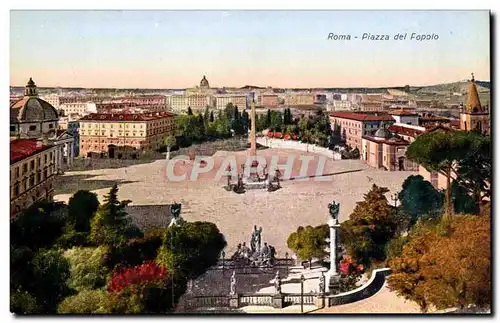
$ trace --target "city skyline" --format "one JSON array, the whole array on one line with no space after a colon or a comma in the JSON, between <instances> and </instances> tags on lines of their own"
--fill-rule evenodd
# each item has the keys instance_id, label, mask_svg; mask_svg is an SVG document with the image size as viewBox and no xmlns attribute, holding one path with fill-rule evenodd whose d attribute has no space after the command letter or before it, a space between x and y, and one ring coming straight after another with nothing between
<instances>
[{"instance_id":1,"label":"city skyline","mask_svg":"<svg viewBox=\"0 0 500 323\"><path fill-rule=\"evenodd\" d=\"M197 85L202 76L206 75L212 87L241 87L247 85L289 88L369 87L419 86L453 82L465 79L473 72L477 80L490 81L489 11L11 11L11 63L10 86L22 86L32 76L40 87L125 88L187 88ZM439 40L421 41L396 41L391 38L395 33L439 34ZM386 41L353 39L365 33L390 35L391 39ZM352 40L327 40L329 33L352 36Z\"/></svg>"}]
</instances>

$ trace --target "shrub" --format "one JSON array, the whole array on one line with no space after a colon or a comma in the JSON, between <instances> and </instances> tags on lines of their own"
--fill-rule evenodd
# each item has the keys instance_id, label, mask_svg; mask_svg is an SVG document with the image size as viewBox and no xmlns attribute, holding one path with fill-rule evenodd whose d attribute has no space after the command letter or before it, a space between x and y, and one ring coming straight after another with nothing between
<instances>
[{"instance_id":1,"label":"shrub","mask_svg":"<svg viewBox=\"0 0 500 323\"><path fill-rule=\"evenodd\" d=\"M64 232L57 240L55 244L58 247L62 249L68 249L73 247L82 246L86 246L89 244L88 237L88 233L84 232L79 232L74 229L74 225L70 224L64 228Z\"/></svg>"},{"instance_id":2,"label":"shrub","mask_svg":"<svg viewBox=\"0 0 500 323\"><path fill-rule=\"evenodd\" d=\"M137 238L129 240L125 245L111 247L106 257L106 264L108 268L113 269L118 265L126 266L127 267L139 265L147 261L152 261L156 259L158 251L162 244L165 229L158 229L153 231L147 232L143 238Z\"/></svg>"},{"instance_id":3,"label":"shrub","mask_svg":"<svg viewBox=\"0 0 500 323\"><path fill-rule=\"evenodd\" d=\"M25 246L33 250L50 247L61 236L65 222L65 217L64 212L61 212L61 207L53 203L37 203L22 212L22 214L11 220L10 227L10 241L12 246Z\"/></svg>"},{"instance_id":4,"label":"shrub","mask_svg":"<svg viewBox=\"0 0 500 323\"><path fill-rule=\"evenodd\" d=\"M386 246L386 258L388 261L393 258L401 256L404 245L408 242L408 237L406 236L398 236L389 241L389 242Z\"/></svg>"},{"instance_id":5,"label":"shrub","mask_svg":"<svg viewBox=\"0 0 500 323\"><path fill-rule=\"evenodd\" d=\"M11 289L20 288L27 289L34 282L34 278L31 264L34 254L32 250L27 247L22 247L16 248L12 246L10 248L10 279Z\"/></svg>"},{"instance_id":6,"label":"shrub","mask_svg":"<svg viewBox=\"0 0 500 323\"><path fill-rule=\"evenodd\" d=\"M174 272L176 277L187 279L193 279L205 273L207 269L216 264L220 257L220 254L227 244L224 237L215 224L208 222L200 222L186 222L179 226L173 226L167 229L164 245L158 251L157 262L166 266L170 272Z\"/></svg>"},{"instance_id":7,"label":"shrub","mask_svg":"<svg viewBox=\"0 0 500 323\"><path fill-rule=\"evenodd\" d=\"M328 244L326 240L329 236L329 229L327 225L317 226L318 227L307 226L306 228L300 227L294 232L290 234L287 240L287 246L297 254L302 261L309 261L310 265L313 258L323 259L327 254L325 250Z\"/></svg>"},{"instance_id":8,"label":"shrub","mask_svg":"<svg viewBox=\"0 0 500 323\"><path fill-rule=\"evenodd\" d=\"M67 296L71 294L71 291L66 284L66 282L70 276L70 266L68 260L64 258L60 251L54 250L49 250L41 249L33 256L33 271L34 281L32 285L32 291L28 290L39 302L42 313L48 314L51 313L55 313L57 304Z\"/></svg>"},{"instance_id":9,"label":"shrub","mask_svg":"<svg viewBox=\"0 0 500 323\"><path fill-rule=\"evenodd\" d=\"M32 295L25 291L11 291L10 298L10 309L11 313L20 314L31 314L38 313L39 311L36 298Z\"/></svg>"},{"instance_id":10,"label":"shrub","mask_svg":"<svg viewBox=\"0 0 500 323\"><path fill-rule=\"evenodd\" d=\"M356 288L356 284L359 280L364 269L363 265L356 263L350 256L345 256L339 263L340 278L340 282L339 291L341 293L349 291Z\"/></svg>"},{"instance_id":11,"label":"shrub","mask_svg":"<svg viewBox=\"0 0 500 323\"><path fill-rule=\"evenodd\" d=\"M167 271L164 266L153 263L147 263L142 265L130 268L117 269L113 272L112 277L108 285L108 292L113 293L118 293L125 289L130 289L134 293L139 288L143 286L154 285L161 285L165 280L167 276Z\"/></svg>"},{"instance_id":12,"label":"shrub","mask_svg":"<svg viewBox=\"0 0 500 323\"><path fill-rule=\"evenodd\" d=\"M77 294L66 298L58 305L57 312L59 314L98 314L108 313L110 306L109 302L110 302L108 293L104 290L83 290Z\"/></svg>"},{"instance_id":13,"label":"shrub","mask_svg":"<svg viewBox=\"0 0 500 323\"><path fill-rule=\"evenodd\" d=\"M108 273L108 269L104 264L104 256L107 250L105 247L87 248L76 247L66 251L64 255L70 264L70 276L68 282L68 286L78 291L100 288L106 285L106 282Z\"/></svg>"}]
</instances>

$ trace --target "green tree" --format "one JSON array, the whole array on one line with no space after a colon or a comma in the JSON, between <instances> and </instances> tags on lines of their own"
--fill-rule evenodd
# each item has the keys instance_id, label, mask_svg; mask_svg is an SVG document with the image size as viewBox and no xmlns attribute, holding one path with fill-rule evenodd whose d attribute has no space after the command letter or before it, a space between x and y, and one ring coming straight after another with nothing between
<instances>
[{"instance_id":1,"label":"green tree","mask_svg":"<svg viewBox=\"0 0 500 323\"><path fill-rule=\"evenodd\" d=\"M208 105L205 109L203 116L203 120L205 121L205 129L208 125L209 120L210 116L210 113Z\"/></svg>"},{"instance_id":2,"label":"green tree","mask_svg":"<svg viewBox=\"0 0 500 323\"><path fill-rule=\"evenodd\" d=\"M465 132L457 131L436 131L429 132L417 137L415 141L411 143L407 150L406 154L409 159L420 164L430 171L436 171L444 175L447 180L446 184L445 205L445 216L442 218L449 222L452 215L452 207L451 184L452 176L455 172L457 163L464 158L467 152L471 147L470 143Z\"/></svg>"},{"instance_id":3,"label":"green tree","mask_svg":"<svg viewBox=\"0 0 500 323\"><path fill-rule=\"evenodd\" d=\"M403 182L402 189L398 194L398 198L401 203L401 207L403 211L411 216L411 220L413 224L416 222L419 217L428 214L435 214L440 213L443 203L443 195L433 187L431 183L427 181L420 175L411 175Z\"/></svg>"},{"instance_id":4,"label":"green tree","mask_svg":"<svg viewBox=\"0 0 500 323\"><path fill-rule=\"evenodd\" d=\"M108 195L105 195L104 202L99 208L92 222L91 227L90 240L96 245L119 245L123 244L129 239L136 236L141 236L142 234L135 225L133 225L128 215L125 211L125 207L132 201L129 200L119 201L117 197L118 189L116 183L111 189Z\"/></svg>"},{"instance_id":5,"label":"green tree","mask_svg":"<svg viewBox=\"0 0 500 323\"><path fill-rule=\"evenodd\" d=\"M243 132L244 134L248 133L249 127L250 129L250 124L249 115L245 109L243 109L241 116L242 124L243 128Z\"/></svg>"},{"instance_id":6,"label":"green tree","mask_svg":"<svg viewBox=\"0 0 500 323\"><path fill-rule=\"evenodd\" d=\"M215 265L220 257L221 251L225 248L227 244L224 237L215 224L208 222L198 222L186 222L179 226L171 226L166 232L164 244L158 251L157 262L163 265L178 278L190 279L194 279L204 273L210 267Z\"/></svg>"},{"instance_id":7,"label":"green tree","mask_svg":"<svg viewBox=\"0 0 500 323\"><path fill-rule=\"evenodd\" d=\"M66 298L58 305L57 312L59 314L112 314L107 310L110 306L110 302L114 298L108 294L103 288L99 290L84 290L75 295Z\"/></svg>"},{"instance_id":8,"label":"green tree","mask_svg":"<svg viewBox=\"0 0 500 323\"><path fill-rule=\"evenodd\" d=\"M190 116L194 115L193 114L193 112L191 108L192 107L188 107L187 114Z\"/></svg>"},{"instance_id":9,"label":"green tree","mask_svg":"<svg viewBox=\"0 0 500 323\"><path fill-rule=\"evenodd\" d=\"M85 190L79 190L69 199L68 208L68 217L69 223L74 225L74 229L78 232L90 232L90 223L96 212L99 206L99 202L96 194Z\"/></svg>"},{"instance_id":10,"label":"green tree","mask_svg":"<svg viewBox=\"0 0 500 323\"><path fill-rule=\"evenodd\" d=\"M210 123L213 123L214 121L214 115L213 111L210 111L210 120L209 118Z\"/></svg>"},{"instance_id":11,"label":"green tree","mask_svg":"<svg viewBox=\"0 0 500 323\"><path fill-rule=\"evenodd\" d=\"M67 282L69 287L78 291L102 288L105 286L108 274L109 274L108 269L104 264L104 257L107 251L107 247L87 248L75 247L64 252L64 257L69 261L70 267L70 276Z\"/></svg>"},{"instance_id":12,"label":"green tree","mask_svg":"<svg viewBox=\"0 0 500 323\"><path fill-rule=\"evenodd\" d=\"M32 264L34 281L31 283L31 287L28 291L36 298L40 313L47 314L55 313L58 303L71 294L71 291L66 284L66 282L70 276L70 267L69 263L63 256L60 251L41 249L33 256Z\"/></svg>"},{"instance_id":13,"label":"green tree","mask_svg":"<svg viewBox=\"0 0 500 323\"><path fill-rule=\"evenodd\" d=\"M170 154L171 148L177 144L177 142L175 136L170 135L164 138L164 145L165 145L167 149L167 153L166 158L168 160L170 160Z\"/></svg>"},{"instance_id":14,"label":"green tree","mask_svg":"<svg viewBox=\"0 0 500 323\"><path fill-rule=\"evenodd\" d=\"M271 119L271 112L269 108L267 111L265 122L264 124L264 128L268 128L271 127L272 122Z\"/></svg>"},{"instance_id":15,"label":"green tree","mask_svg":"<svg viewBox=\"0 0 500 323\"><path fill-rule=\"evenodd\" d=\"M290 234L287 240L287 246L296 253L299 258L303 261L309 261L309 267L311 267L312 258L323 259L327 254L325 250L328 244L326 240L329 236L329 229L327 224L315 227L310 226L304 227L299 227L296 232Z\"/></svg>"},{"instance_id":16,"label":"green tree","mask_svg":"<svg viewBox=\"0 0 500 323\"><path fill-rule=\"evenodd\" d=\"M388 188L378 186L373 184L372 188L368 193L364 195L364 200L356 203L354 210L347 221L341 223L341 229L342 241L349 255L357 261L365 266L369 266L373 260L380 261L385 259L385 249L386 245L393 237L397 228L397 223L394 217L394 213L386 198L385 194L389 192Z\"/></svg>"},{"instance_id":17,"label":"green tree","mask_svg":"<svg viewBox=\"0 0 500 323\"><path fill-rule=\"evenodd\" d=\"M35 297L26 291L19 290L11 291L10 296L10 312L18 315L25 314L35 314L41 312L37 304L37 301Z\"/></svg>"}]
</instances>

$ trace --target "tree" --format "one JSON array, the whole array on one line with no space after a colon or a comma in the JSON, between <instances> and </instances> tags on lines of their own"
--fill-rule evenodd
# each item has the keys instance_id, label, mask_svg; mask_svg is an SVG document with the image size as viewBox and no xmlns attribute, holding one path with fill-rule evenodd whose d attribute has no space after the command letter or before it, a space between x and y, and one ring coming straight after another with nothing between
<instances>
[{"instance_id":1,"label":"tree","mask_svg":"<svg viewBox=\"0 0 500 323\"><path fill-rule=\"evenodd\" d=\"M267 112L265 121L264 126L265 124L264 128L268 128L271 127L271 113L270 109L267 109Z\"/></svg>"},{"instance_id":2,"label":"tree","mask_svg":"<svg viewBox=\"0 0 500 323\"><path fill-rule=\"evenodd\" d=\"M242 123L244 134L248 133L248 129L250 128L250 124L249 115L245 109L243 109L241 116Z\"/></svg>"},{"instance_id":3,"label":"tree","mask_svg":"<svg viewBox=\"0 0 500 323\"><path fill-rule=\"evenodd\" d=\"M210 120L209 118L211 124L212 123L214 122L214 115L213 111L210 111Z\"/></svg>"},{"instance_id":4,"label":"tree","mask_svg":"<svg viewBox=\"0 0 500 323\"><path fill-rule=\"evenodd\" d=\"M398 198L401 203L402 211L410 215L411 217L411 222L414 224L420 216L428 214L436 214L441 211L443 203L443 195L433 187L431 183L427 181L420 175L411 175L402 183L402 189L398 194Z\"/></svg>"},{"instance_id":5,"label":"tree","mask_svg":"<svg viewBox=\"0 0 500 323\"><path fill-rule=\"evenodd\" d=\"M311 267L312 258L323 259L327 254L325 250L328 244L326 240L329 236L329 229L327 225L322 225L314 227L310 226L305 227L299 227L296 232L290 234L287 240L287 246L296 253L299 258L303 261L309 261L309 267Z\"/></svg>"},{"instance_id":6,"label":"tree","mask_svg":"<svg viewBox=\"0 0 500 323\"><path fill-rule=\"evenodd\" d=\"M58 305L57 312L59 314L106 314L109 306L108 304L112 298L106 291L101 289L102 290L84 290L77 294L66 298Z\"/></svg>"},{"instance_id":7,"label":"tree","mask_svg":"<svg viewBox=\"0 0 500 323\"><path fill-rule=\"evenodd\" d=\"M65 251L64 256L68 261L70 265L70 276L67 282L69 287L78 291L94 289L98 289L106 285L108 270L104 263L104 257L108 249L104 247L91 248L87 247L87 248L76 247Z\"/></svg>"},{"instance_id":8,"label":"tree","mask_svg":"<svg viewBox=\"0 0 500 323\"><path fill-rule=\"evenodd\" d=\"M40 202L33 205L27 209L23 210L22 214L11 220L10 227L10 240L11 246L17 247L26 246L32 250L36 250L40 248L44 248L51 247L54 243L62 234L66 221L65 208L52 202Z\"/></svg>"},{"instance_id":9,"label":"tree","mask_svg":"<svg viewBox=\"0 0 500 323\"><path fill-rule=\"evenodd\" d=\"M389 287L400 295L419 304L422 310L427 311L431 305L441 309L458 306L463 308L469 305L484 306L490 306L492 294L491 275L490 224L490 217L482 217L470 216L458 216L449 221L449 228L441 224L424 226L410 236L408 242L403 248L401 257L394 258L388 263L393 273L388 279Z\"/></svg>"},{"instance_id":10,"label":"tree","mask_svg":"<svg viewBox=\"0 0 500 323\"><path fill-rule=\"evenodd\" d=\"M140 236L143 234L132 224L128 215L125 211L125 207L132 201L129 200L119 201L117 197L118 189L116 183L111 189L108 195L105 195L104 202L100 207L92 221L90 239L95 245L120 245L126 243L131 237Z\"/></svg>"},{"instance_id":11,"label":"tree","mask_svg":"<svg viewBox=\"0 0 500 323\"><path fill-rule=\"evenodd\" d=\"M166 266L169 272L174 274L176 278L194 279L204 273L210 267L215 265L220 257L220 252L224 249L227 244L224 237L215 224L208 222L186 222L179 226L175 226L169 227L166 233L164 244L159 250L157 260L158 263Z\"/></svg>"},{"instance_id":12,"label":"tree","mask_svg":"<svg viewBox=\"0 0 500 323\"><path fill-rule=\"evenodd\" d=\"M164 138L164 143L167 148L167 152L166 159L169 160L170 160L170 152L172 147L176 145L176 140L175 136L170 135Z\"/></svg>"},{"instance_id":13,"label":"tree","mask_svg":"<svg viewBox=\"0 0 500 323\"><path fill-rule=\"evenodd\" d=\"M193 112L191 108L192 107L188 107L187 114L190 116L194 115L193 114Z\"/></svg>"},{"instance_id":14,"label":"tree","mask_svg":"<svg viewBox=\"0 0 500 323\"><path fill-rule=\"evenodd\" d=\"M11 290L10 295L10 311L13 313L18 315L23 314L35 314L41 312L37 304L37 300L34 296L27 292L22 290Z\"/></svg>"},{"instance_id":15,"label":"tree","mask_svg":"<svg viewBox=\"0 0 500 323\"><path fill-rule=\"evenodd\" d=\"M394 218L394 213L385 196L389 191L387 188L378 186L373 184L372 188L368 193L364 195L364 200L356 203L356 206L349 219L341 224L341 229L342 241L349 255L358 263L369 266L373 260L385 260L385 246L393 237L397 228L397 224Z\"/></svg>"},{"instance_id":16,"label":"tree","mask_svg":"<svg viewBox=\"0 0 500 323\"><path fill-rule=\"evenodd\" d=\"M452 208L451 185L452 175L456 174L456 167L457 163L464 158L467 152L471 147L471 143L466 133L461 131L436 131L429 132L417 137L415 141L411 143L406 152L407 158L424 166L427 170L436 171L446 176L445 213L444 220L449 221L452 215Z\"/></svg>"},{"instance_id":17,"label":"tree","mask_svg":"<svg viewBox=\"0 0 500 323\"><path fill-rule=\"evenodd\" d=\"M95 214L99 206L99 202L96 194L85 190L79 190L69 199L68 208L68 217L69 223L73 224L75 231L80 232L90 232L90 224L91 220Z\"/></svg>"},{"instance_id":18,"label":"tree","mask_svg":"<svg viewBox=\"0 0 500 323\"><path fill-rule=\"evenodd\" d=\"M60 251L41 249L34 255L32 262L32 267L34 280L28 290L37 300L40 313L47 314L55 313L58 303L71 294L71 291L66 284L66 282L70 276L70 267L69 263L63 256Z\"/></svg>"},{"instance_id":19,"label":"tree","mask_svg":"<svg viewBox=\"0 0 500 323\"><path fill-rule=\"evenodd\" d=\"M203 116L203 119L205 123L205 128L209 126L208 125L210 114L210 113L208 105L205 109Z\"/></svg>"}]
</instances>

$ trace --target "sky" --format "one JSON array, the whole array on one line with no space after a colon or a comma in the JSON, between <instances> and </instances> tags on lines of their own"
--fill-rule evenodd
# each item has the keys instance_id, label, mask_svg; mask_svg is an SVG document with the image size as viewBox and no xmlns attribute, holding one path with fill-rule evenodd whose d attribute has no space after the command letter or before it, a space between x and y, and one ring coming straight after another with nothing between
<instances>
[{"instance_id":1,"label":"sky","mask_svg":"<svg viewBox=\"0 0 500 323\"><path fill-rule=\"evenodd\" d=\"M10 85L24 87L30 76L41 87L142 88L183 88L196 86L205 74L212 87L241 87L247 85L282 87L376 87L438 84L468 79L473 71L477 80L490 80L490 31L488 11L11 11L10 32ZM438 35L438 40L417 41L409 39L412 33ZM389 36L390 40L361 40L364 33ZM351 40L327 40L329 33L351 36ZM394 34L408 33L406 40L394 40Z\"/></svg>"}]
</instances>

